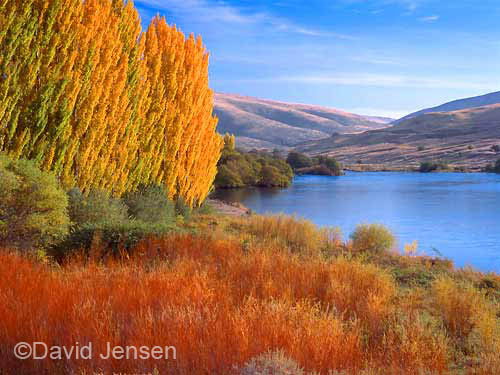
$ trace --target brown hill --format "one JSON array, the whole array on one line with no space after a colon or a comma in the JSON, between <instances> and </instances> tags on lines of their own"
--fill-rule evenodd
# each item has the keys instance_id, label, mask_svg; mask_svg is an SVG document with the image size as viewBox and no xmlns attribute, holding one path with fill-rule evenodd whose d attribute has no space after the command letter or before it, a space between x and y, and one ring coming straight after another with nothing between
<instances>
[{"instance_id":1,"label":"brown hill","mask_svg":"<svg viewBox=\"0 0 500 375\"><path fill-rule=\"evenodd\" d=\"M373 129L380 129L386 127L390 119L370 118L324 107L300 104L294 104L262 99L217 93L215 97L214 111L219 118L218 132L223 133L231 133L237 135L237 143L239 147L250 148L269 148L280 147L287 148L307 141L325 139L336 133L355 133Z\"/></svg>"},{"instance_id":2,"label":"brown hill","mask_svg":"<svg viewBox=\"0 0 500 375\"><path fill-rule=\"evenodd\" d=\"M369 131L359 134L343 135L337 134L327 139L309 142L298 146L298 150L313 154L324 154L335 157L349 166L355 166L359 164L377 165L384 168L393 169L415 167L422 161L434 161L439 160L446 161L454 165L472 169L484 166L500 156L492 149L492 145L500 145L500 104L457 111L423 114L403 121L398 125L380 130Z\"/></svg>"},{"instance_id":3,"label":"brown hill","mask_svg":"<svg viewBox=\"0 0 500 375\"><path fill-rule=\"evenodd\" d=\"M487 106L496 104L500 104L500 92L494 92L488 94L479 96L456 100L440 105L436 107L424 109L414 113L408 115L394 122L394 124L398 124L410 118L413 118L426 113L443 112L448 112L474 108Z\"/></svg>"}]
</instances>

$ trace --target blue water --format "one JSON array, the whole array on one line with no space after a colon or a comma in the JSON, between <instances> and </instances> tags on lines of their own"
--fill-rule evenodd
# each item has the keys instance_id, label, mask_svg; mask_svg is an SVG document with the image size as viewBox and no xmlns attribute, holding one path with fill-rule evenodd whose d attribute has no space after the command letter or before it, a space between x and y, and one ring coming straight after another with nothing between
<instances>
[{"instance_id":1,"label":"blue water","mask_svg":"<svg viewBox=\"0 0 500 375\"><path fill-rule=\"evenodd\" d=\"M500 175L490 174L435 173L429 174L414 173L374 172L358 173L352 172L340 177L310 176L297 176L289 189L250 189L216 192L219 198L240 202L258 213L281 213L292 214L309 219L321 226L335 226L341 228L346 239L358 223L381 223L390 228L397 237L400 250L407 243L418 240L420 253L435 255L435 249L460 267L470 265L479 270L500 272Z\"/></svg>"}]
</instances>

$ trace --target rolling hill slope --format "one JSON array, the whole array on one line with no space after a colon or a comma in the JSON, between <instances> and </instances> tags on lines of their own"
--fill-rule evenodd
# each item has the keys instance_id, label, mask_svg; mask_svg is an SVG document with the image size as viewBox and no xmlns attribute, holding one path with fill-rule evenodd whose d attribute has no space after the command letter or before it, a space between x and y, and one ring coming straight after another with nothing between
<instances>
[{"instance_id":1,"label":"rolling hill slope","mask_svg":"<svg viewBox=\"0 0 500 375\"><path fill-rule=\"evenodd\" d=\"M493 92L485 95L452 101L439 106L425 109L408 115L394 122L394 124L398 124L410 118L413 118L423 114L429 113L440 112L447 112L468 109L496 104L500 104L500 92Z\"/></svg>"},{"instance_id":2,"label":"rolling hill slope","mask_svg":"<svg viewBox=\"0 0 500 375\"><path fill-rule=\"evenodd\" d=\"M307 141L325 139L336 133L355 133L368 130L385 128L391 119L372 117L370 118L333 109L310 105L286 103L249 97L216 93L214 110L219 118L218 132L222 134L228 132L236 135L238 147L247 148L272 148L277 147L288 148Z\"/></svg>"},{"instance_id":3,"label":"rolling hill slope","mask_svg":"<svg viewBox=\"0 0 500 375\"><path fill-rule=\"evenodd\" d=\"M500 155L491 149L493 145L500 145L500 104L486 106L450 112L426 113L401 121L398 125L379 130L370 131L360 134L342 135L338 134L327 139L309 142L298 146L298 150L314 154L325 154L336 157L347 165L366 164L383 165L387 167L414 167L422 161L444 160L456 165L472 169L483 166L496 160Z\"/></svg>"}]
</instances>

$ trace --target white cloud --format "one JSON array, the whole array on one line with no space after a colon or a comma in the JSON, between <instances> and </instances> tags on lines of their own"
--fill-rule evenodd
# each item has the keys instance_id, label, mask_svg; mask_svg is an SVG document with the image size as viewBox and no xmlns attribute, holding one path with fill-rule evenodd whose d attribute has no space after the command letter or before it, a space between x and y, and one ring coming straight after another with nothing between
<instances>
[{"instance_id":1,"label":"white cloud","mask_svg":"<svg viewBox=\"0 0 500 375\"><path fill-rule=\"evenodd\" d=\"M402 62L402 61L391 58L380 57L374 56L369 56L362 55L360 56L355 56L351 58L352 61L361 63L365 63L375 65L401 66L409 65L405 62Z\"/></svg>"},{"instance_id":2,"label":"white cloud","mask_svg":"<svg viewBox=\"0 0 500 375\"><path fill-rule=\"evenodd\" d=\"M428 16L419 18L420 21L425 22L435 22L439 20L440 18L440 16L436 15L431 15L433 16Z\"/></svg>"},{"instance_id":3,"label":"white cloud","mask_svg":"<svg viewBox=\"0 0 500 375\"><path fill-rule=\"evenodd\" d=\"M223 3L214 4L210 4L206 1L202 0L140 0L136 1L136 5L144 5L159 11L166 11L183 16L202 16L206 21L211 22L217 21L224 22L246 23L255 21L250 17L243 15L236 9Z\"/></svg>"},{"instance_id":4,"label":"white cloud","mask_svg":"<svg viewBox=\"0 0 500 375\"><path fill-rule=\"evenodd\" d=\"M248 26L258 28L269 28L277 32L286 32L308 36L321 37L332 37L344 39L352 39L347 35L339 34L317 30L297 25L290 21L284 18L275 16L265 12L246 12L242 9L228 4L224 2L215 2L211 0L137 0L136 5L141 6L141 5L156 9L160 12L168 12L180 19L195 23L211 24L215 23L224 24L229 24L236 27L243 27Z\"/></svg>"},{"instance_id":5,"label":"white cloud","mask_svg":"<svg viewBox=\"0 0 500 375\"><path fill-rule=\"evenodd\" d=\"M357 4L364 3L368 4L373 7L378 8L396 5L404 8L408 13L414 13L423 3L428 0L343 0L344 3L351 4ZM381 9L377 9L378 12Z\"/></svg>"},{"instance_id":6,"label":"white cloud","mask_svg":"<svg viewBox=\"0 0 500 375\"><path fill-rule=\"evenodd\" d=\"M468 77L428 78L403 75L377 74L362 73L358 74L350 73L334 73L330 74L304 75L295 75L266 78L255 80L248 80L254 82L287 82L317 85L331 84L332 85L361 86L399 88L432 89L464 89L469 90L492 91L497 90L500 85L500 81L475 79Z\"/></svg>"}]
</instances>

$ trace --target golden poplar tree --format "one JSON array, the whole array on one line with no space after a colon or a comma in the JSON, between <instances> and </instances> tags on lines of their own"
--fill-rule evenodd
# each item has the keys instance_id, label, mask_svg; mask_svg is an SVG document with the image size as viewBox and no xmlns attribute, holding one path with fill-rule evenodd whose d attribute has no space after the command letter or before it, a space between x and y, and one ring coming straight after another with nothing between
<instances>
[{"instance_id":1,"label":"golden poplar tree","mask_svg":"<svg viewBox=\"0 0 500 375\"><path fill-rule=\"evenodd\" d=\"M77 0L63 0L53 1L35 0L23 1L5 0L1 9L1 22L0 47L2 52L0 58L0 70L2 77L0 84L0 148L7 150L16 157L23 156L40 161L49 159L49 166L54 145L68 123L68 109L65 92L70 78L65 74L74 57L70 48L75 36L74 28L79 22L78 16L81 8L81 2Z\"/></svg>"},{"instance_id":2,"label":"golden poplar tree","mask_svg":"<svg viewBox=\"0 0 500 375\"><path fill-rule=\"evenodd\" d=\"M210 190L223 141L216 131L217 120L213 115L213 94L208 85L208 56L200 38L185 38L184 34L161 18L155 18L146 32L142 32L138 13L131 1L115 0L1 0L0 5L0 151L5 151L15 157L24 157L36 160L42 168L54 171L65 187L78 186L85 192L95 188L106 189L118 195L141 184L164 184L171 197L182 198L192 206L201 203Z\"/></svg>"},{"instance_id":3,"label":"golden poplar tree","mask_svg":"<svg viewBox=\"0 0 500 375\"><path fill-rule=\"evenodd\" d=\"M228 150L229 151L234 151L236 146L236 142L235 137L233 134L226 133L223 138L224 142L224 148Z\"/></svg>"},{"instance_id":4,"label":"golden poplar tree","mask_svg":"<svg viewBox=\"0 0 500 375\"><path fill-rule=\"evenodd\" d=\"M76 184L86 191L93 188L104 188L119 194L129 187L129 171L133 169L134 155L137 151L138 113L138 102L141 95L139 84L145 80L140 80L141 53L141 45L137 42L141 33L139 16L131 2L125 4L120 0L90 0L85 2L81 27L78 37L79 54L76 71L82 72L80 79L81 86L76 99L74 114L71 120L71 130L64 148L63 165L63 179L67 185Z\"/></svg>"},{"instance_id":5,"label":"golden poplar tree","mask_svg":"<svg viewBox=\"0 0 500 375\"><path fill-rule=\"evenodd\" d=\"M213 94L208 85L208 55L203 46L201 38L196 39L191 35L188 39L175 27L168 26L164 18L155 17L146 34L146 56L149 74L148 79L155 77L150 95L159 101L150 107L149 114L154 129L158 131L147 143L145 149L151 151L154 157L152 168L147 170L152 181L163 181L171 197L183 197L189 205L201 204L208 193L215 176L214 170L223 144L222 138L215 131L217 120L213 115ZM215 166L210 164L215 158ZM153 123L159 121L159 126Z\"/></svg>"}]
</instances>

